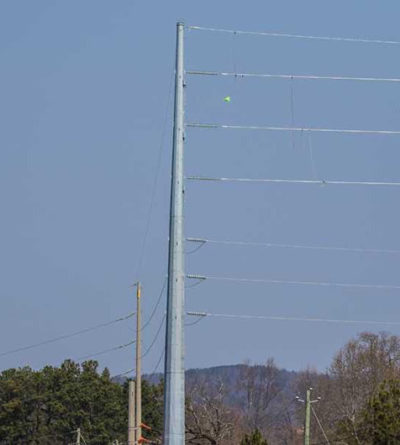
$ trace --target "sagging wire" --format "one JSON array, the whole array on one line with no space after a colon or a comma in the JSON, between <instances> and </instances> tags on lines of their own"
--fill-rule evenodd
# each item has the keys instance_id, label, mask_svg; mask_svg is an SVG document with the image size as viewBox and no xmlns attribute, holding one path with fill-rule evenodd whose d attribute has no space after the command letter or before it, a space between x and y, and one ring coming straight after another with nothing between
<instances>
[{"instance_id":1,"label":"sagging wire","mask_svg":"<svg viewBox=\"0 0 400 445\"><path fill-rule=\"evenodd\" d=\"M224 124L214 123L190 122L185 124L188 128L211 129L229 129L244 130L267 131L273 131L286 132L295 131L299 132L304 131L326 133L353 134L364 134L387 135L400 135L400 130L376 130L354 129L321 128L313 127L293 127L271 126L242 125Z\"/></svg>"},{"instance_id":2,"label":"sagging wire","mask_svg":"<svg viewBox=\"0 0 400 445\"><path fill-rule=\"evenodd\" d=\"M203 246L209 243L212 244L217 244L239 246L259 247L268 248L302 249L311 250L333 251L376 254L400 254L400 250L390 249L382 249L364 248L336 246L323 246L313 245L291 244L264 242L239 241L237 240L221 240L201 238L186 238L187 242L199 243Z\"/></svg>"},{"instance_id":3,"label":"sagging wire","mask_svg":"<svg viewBox=\"0 0 400 445\"><path fill-rule=\"evenodd\" d=\"M90 354L83 356L77 358L76 360L79 361L94 357L101 355L118 350L123 349L135 343L136 343L136 339L125 344L106 349L92 354Z\"/></svg>"},{"instance_id":4,"label":"sagging wire","mask_svg":"<svg viewBox=\"0 0 400 445\"><path fill-rule=\"evenodd\" d=\"M132 317L136 313L134 312L127 315L113 320L105 323L103 323L68 334L57 337L51 339L45 340L41 342L18 348L0 353L0 356L4 356L12 354L19 352L26 351L38 347L56 342L76 336L83 334L118 323L126 320Z\"/></svg>"},{"instance_id":5,"label":"sagging wire","mask_svg":"<svg viewBox=\"0 0 400 445\"><path fill-rule=\"evenodd\" d=\"M391 40L375 39L368 39L348 37L341 37L323 36L309 35L297 34L274 32L267 32L236 30L217 28L204 27L191 25L186 27L187 29L192 30L207 31L211 32L228 33L235 33L238 35L248 35L259 36L274 37L291 38L300 39L317 40L330 41L343 42L356 43L377 44L396 45L400 45L400 41Z\"/></svg>"},{"instance_id":6,"label":"sagging wire","mask_svg":"<svg viewBox=\"0 0 400 445\"><path fill-rule=\"evenodd\" d=\"M187 176L186 179L192 181L228 182L257 183L286 184L303 184L324 186L328 185L351 186L372 186L395 187L400 187L400 182L390 181L349 181L345 180L305 179L267 178L252 178L230 177L218 177L196 176Z\"/></svg>"},{"instance_id":7,"label":"sagging wire","mask_svg":"<svg viewBox=\"0 0 400 445\"><path fill-rule=\"evenodd\" d=\"M211 276L188 274L186 278L190 279L199 280L199 282L203 282L206 280L211 280L224 281L261 284L291 285L312 286L330 287L349 288L373 289L390 290L400 290L400 285L374 284L350 283L331 282L311 281L288 280L266 279L257 279L237 277Z\"/></svg>"},{"instance_id":8,"label":"sagging wire","mask_svg":"<svg viewBox=\"0 0 400 445\"><path fill-rule=\"evenodd\" d=\"M258 73L248 73L226 72L191 70L184 72L188 75L209 76L217 76L241 78L241 79L250 78L280 79L292 80L294 79L301 80L322 80L345 81L375 82L381 82L396 83L400 82L400 78L365 77L330 75L322 76L324 75L308 75L286 74Z\"/></svg>"},{"instance_id":9,"label":"sagging wire","mask_svg":"<svg viewBox=\"0 0 400 445\"><path fill-rule=\"evenodd\" d=\"M275 321L307 322L317 323L340 324L351 324L374 325L386 325L399 326L400 322L394 321L359 320L331 319L308 317L294 317L280 316L258 315L235 314L215 313L196 311L188 312L186 315L200 317L211 317L233 319L252 320Z\"/></svg>"}]
</instances>

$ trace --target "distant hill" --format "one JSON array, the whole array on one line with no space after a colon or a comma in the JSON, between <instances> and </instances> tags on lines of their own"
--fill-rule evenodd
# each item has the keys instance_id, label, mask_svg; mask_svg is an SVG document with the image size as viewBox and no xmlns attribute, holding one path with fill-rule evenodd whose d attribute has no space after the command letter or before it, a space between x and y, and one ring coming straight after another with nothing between
<instances>
[{"instance_id":1,"label":"distant hill","mask_svg":"<svg viewBox=\"0 0 400 445\"><path fill-rule=\"evenodd\" d=\"M242 387L241 380L246 365L242 364L228 365L205 368L198 368L190 369L185 372L186 383L186 387L189 392L192 387L200 382L203 384L211 384L217 382L221 382L226 389L227 393L226 402L232 406L243 406L245 395ZM288 371L284 369L278 369L275 379L275 384L281 395L272 403L277 404L281 404L284 400L293 399L296 394L293 394L293 383L298 374L294 371ZM150 375L144 374L142 378L149 382L155 384L159 382L164 375L160 373ZM118 377L113 380L122 384L128 378L124 377ZM263 365L256 365L255 368L263 369Z\"/></svg>"}]
</instances>

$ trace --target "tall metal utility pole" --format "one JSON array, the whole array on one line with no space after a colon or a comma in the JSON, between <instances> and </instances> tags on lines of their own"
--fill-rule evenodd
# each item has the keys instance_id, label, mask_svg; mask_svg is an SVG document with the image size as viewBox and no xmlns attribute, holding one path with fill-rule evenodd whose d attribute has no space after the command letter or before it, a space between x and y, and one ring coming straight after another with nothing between
<instances>
[{"instance_id":1,"label":"tall metal utility pole","mask_svg":"<svg viewBox=\"0 0 400 445\"><path fill-rule=\"evenodd\" d=\"M183 45L184 23L177 23L176 48L175 96L172 167L170 214L169 245L168 282L167 309L165 368L164 421L164 432L163 445L184 445L185 439L185 405L184 382L184 237L183 232L184 176L183 172L184 126L184 50Z\"/></svg>"},{"instance_id":2,"label":"tall metal utility pole","mask_svg":"<svg viewBox=\"0 0 400 445\"><path fill-rule=\"evenodd\" d=\"M128 445L135 445L135 429L136 425L135 418L135 382L132 380L129 381L128 398Z\"/></svg>"},{"instance_id":3,"label":"tall metal utility pole","mask_svg":"<svg viewBox=\"0 0 400 445\"><path fill-rule=\"evenodd\" d=\"M136 334L136 434L135 432L136 439L136 443L138 443L142 436L141 430L142 420L142 412L141 389L141 285L139 281L137 284L137 311Z\"/></svg>"}]
</instances>

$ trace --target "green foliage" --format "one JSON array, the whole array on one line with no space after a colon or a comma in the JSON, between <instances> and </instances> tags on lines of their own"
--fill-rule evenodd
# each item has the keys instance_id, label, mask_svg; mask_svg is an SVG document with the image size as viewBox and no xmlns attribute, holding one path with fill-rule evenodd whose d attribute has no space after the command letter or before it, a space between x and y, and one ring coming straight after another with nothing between
<instances>
[{"instance_id":1,"label":"green foliage","mask_svg":"<svg viewBox=\"0 0 400 445\"><path fill-rule=\"evenodd\" d=\"M250 435L246 434L242 440L241 439L240 445L268 445L267 440L263 438L262 434L261 433L258 429L255 429Z\"/></svg>"},{"instance_id":2,"label":"green foliage","mask_svg":"<svg viewBox=\"0 0 400 445\"><path fill-rule=\"evenodd\" d=\"M400 443L400 379L391 379L385 381L380 385L378 390L370 399L364 411L361 427L365 441L374 445L394 445Z\"/></svg>"},{"instance_id":3,"label":"green foliage","mask_svg":"<svg viewBox=\"0 0 400 445\"><path fill-rule=\"evenodd\" d=\"M74 441L76 428L81 428L87 445L101 445L117 439L121 442L126 441L127 429L127 385L122 386L113 382L107 369L99 374L97 361L88 361L80 365L67 359L59 368L48 366L39 371L34 371L28 367L3 371L0 375L0 443L14 445L24 444L51 445L65 445ZM150 438L158 438L162 422L162 385L151 385L143 380L142 384L143 402L143 421L155 428Z\"/></svg>"}]
</instances>

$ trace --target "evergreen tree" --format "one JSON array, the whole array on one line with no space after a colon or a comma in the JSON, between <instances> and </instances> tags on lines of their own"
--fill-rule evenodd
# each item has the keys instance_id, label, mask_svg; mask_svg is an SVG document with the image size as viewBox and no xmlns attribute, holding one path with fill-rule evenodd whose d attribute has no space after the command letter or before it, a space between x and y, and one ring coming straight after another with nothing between
<instances>
[{"instance_id":1,"label":"evergreen tree","mask_svg":"<svg viewBox=\"0 0 400 445\"><path fill-rule=\"evenodd\" d=\"M363 419L360 426L360 430L363 431L363 436L366 441L374 445L394 445L400 443L400 379L391 379L383 382L380 386L376 394L371 397L363 413Z\"/></svg>"},{"instance_id":2,"label":"evergreen tree","mask_svg":"<svg viewBox=\"0 0 400 445\"><path fill-rule=\"evenodd\" d=\"M97 361L88 361L80 365L67 359L60 367L45 366L41 371L34 371L28 367L3 371L0 375L0 444L9 445L67 445L73 442L77 428L81 429L87 445L102 445L117 440L125 443L127 434L128 400L127 386L113 382L107 368L99 374ZM163 384L151 385L143 379L142 385L143 405L143 422L153 427L150 433L144 432L145 437L159 441L162 422L162 402Z\"/></svg>"},{"instance_id":3,"label":"evergreen tree","mask_svg":"<svg viewBox=\"0 0 400 445\"><path fill-rule=\"evenodd\" d=\"M256 429L249 434L246 434L242 440L241 439L240 445L268 445L267 440L262 436L261 432L257 429Z\"/></svg>"}]
</instances>

